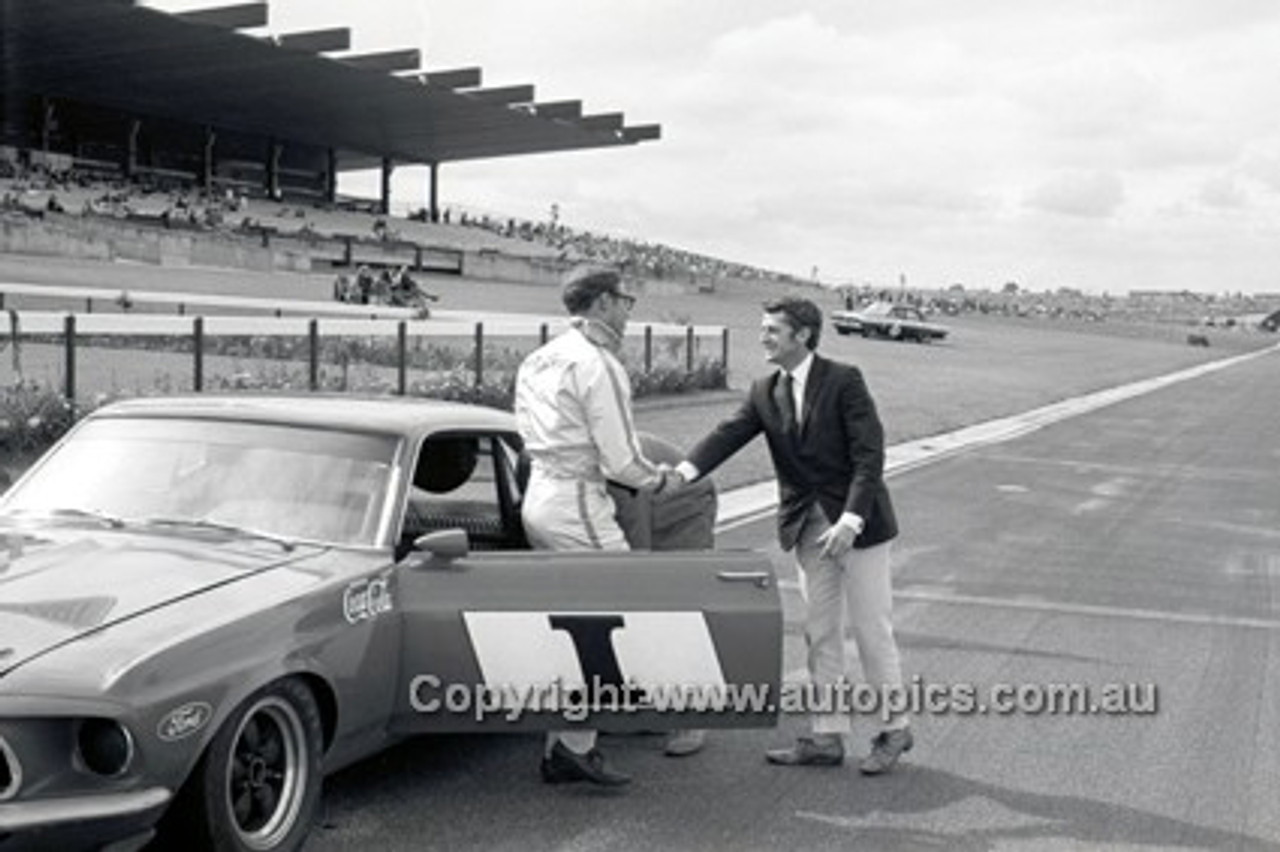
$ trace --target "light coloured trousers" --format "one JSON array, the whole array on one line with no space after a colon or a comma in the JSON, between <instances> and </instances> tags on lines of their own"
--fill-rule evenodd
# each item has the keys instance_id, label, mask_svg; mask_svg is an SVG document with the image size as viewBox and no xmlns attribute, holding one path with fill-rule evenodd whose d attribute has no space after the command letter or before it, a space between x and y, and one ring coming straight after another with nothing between
<instances>
[{"instance_id":1,"label":"light coloured trousers","mask_svg":"<svg viewBox=\"0 0 1280 852\"><path fill-rule=\"evenodd\" d=\"M583 479L553 478L541 474L535 469L530 478L522 506L522 518L527 536L532 547L542 550L629 550L625 535L615 519L616 506L603 481L597 482Z\"/></svg>"},{"instance_id":2,"label":"light coloured trousers","mask_svg":"<svg viewBox=\"0 0 1280 852\"><path fill-rule=\"evenodd\" d=\"M850 549L839 559L823 559L817 539L831 526L821 508L815 503L805 518L795 550L799 567L800 591L806 603L805 629L808 646L808 668L813 685L831 685L847 680L845 646L846 624L853 636L866 684L878 688L902 686L900 657L892 622L892 597L889 542L862 549ZM846 712L825 712L810 714L814 734L848 734L851 730L851 718ZM890 730L906 727L909 719L899 713L889 720L885 727Z\"/></svg>"}]
</instances>

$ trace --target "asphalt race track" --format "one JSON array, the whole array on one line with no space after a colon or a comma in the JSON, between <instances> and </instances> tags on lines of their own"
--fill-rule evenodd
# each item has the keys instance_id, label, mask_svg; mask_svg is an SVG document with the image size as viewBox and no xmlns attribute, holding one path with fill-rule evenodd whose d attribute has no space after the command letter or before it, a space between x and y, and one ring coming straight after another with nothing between
<instances>
[{"instance_id":1,"label":"asphalt race track","mask_svg":"<svg viewBox=\"0 0 1280 852\"><path fill-rule=\"evenodd\" d=\"M988 712L924 712L915 718L916 748L890 777L863 779L855 769L791 769L766 766L762 751L806 730L802 717L785 716L779 730L713 733L703 753L682 760L663 757L658 736L605 737L602 746L636 780L625 793L543 786L537 775L539 737L422 737L329 778L323 819L306 848L311 852L362 849L833 849L906 850L1223 849L1280 850L1280 395L1274 392L1280 354L1275 353L1054 424L1007 442L982 446L905 472L891 480L904 531L896 546L897 620L907 674L917 690L973 695ZM789 627L785 662L789 679L804 671L794 571L773 543L770 518L725 532L719 546L760 548L774 554L783 580ZM857 757L876 728L872 719L859 719L851 751ZM1050 713L1046 704L1065 692L1081 700L1076 712ZM1134 713L1103 712L1117 696L1129 699ZM993 691L1014 704L996 706Z\"/></svg>"}]
</instances>

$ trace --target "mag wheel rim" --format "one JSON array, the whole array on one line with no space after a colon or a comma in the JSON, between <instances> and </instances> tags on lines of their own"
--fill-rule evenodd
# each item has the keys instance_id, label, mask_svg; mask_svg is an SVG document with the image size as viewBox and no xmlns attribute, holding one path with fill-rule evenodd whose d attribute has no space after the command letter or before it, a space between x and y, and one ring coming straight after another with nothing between
<instances>
[{"instance_id":1,"label":"mag wheel rim","mask_svg":"<svg viewBox=\"0 0 1280 852\"><path fill-rule=\"evenodd\" d=\"M297 819L305 797L308 779L306 733L301 719L291 704L277 697L269 697L256 702L244 715L236 731L226 769L226 804L236 835L245 846L254 850L271 850L290 833Z\"/></svg>"}]
</instances>

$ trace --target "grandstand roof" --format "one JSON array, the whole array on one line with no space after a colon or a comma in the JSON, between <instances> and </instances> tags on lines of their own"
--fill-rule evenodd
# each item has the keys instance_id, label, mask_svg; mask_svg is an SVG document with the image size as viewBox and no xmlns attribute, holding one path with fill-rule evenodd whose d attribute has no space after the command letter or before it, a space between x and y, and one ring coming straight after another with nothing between
<instances>
[{"instance_id":1,"label":"grandstand roof","mask_svg":"<svg viewBox=\"0 0 1280 852\"><path fill-rule=\"evenodd\" d=\"M420 71L418 50L405 50L359 56L341 52L349 48L349 32L343 28L264 38L239 31L267 24L266 2L172 15L125 0L8 0L0 5L0 60L6 85L22 91L96 104L131 114L167 118L337 149L339 169L369 168L386 158L402 163L432 163L625 145L661 138L659 125L626 126L621 112L583 116L580 101L535 102L533 85L483 89L480 68Z\"/></svg>"}]
</instances>

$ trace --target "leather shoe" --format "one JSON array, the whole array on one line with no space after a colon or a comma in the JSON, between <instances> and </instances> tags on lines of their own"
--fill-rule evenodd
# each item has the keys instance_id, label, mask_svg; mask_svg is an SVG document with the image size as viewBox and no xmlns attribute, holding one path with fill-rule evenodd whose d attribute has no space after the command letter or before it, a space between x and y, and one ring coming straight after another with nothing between
<instances>
[{"instance_id":1,"label":"leather shoe","mask_svg":"<svg viewBox=\"0 0 1280 852\"><path fill-rule=\"evenodd\" d=\"M673 757L681 757L698 753L705 745L705 731L700 729L674 730L669 736L664 747L664 754Z\"/></svg>"},{"instance_id":2,"label":"leather shoe","mask_svg":"<svg viewBox=\"0 0 1280 852\"><path fill-rule=\"evenodd\" d=\"M868 756L861 761L859 768L861 773L867 775L883 774L892 769L902 754L911 750L913 743L913 737L909 727L896 730L883 731L872 740L872 749Z\"/></svg>"},{"instance_id":3,"label":"leather shoe","mask_svg":"<svg viewBox=\"0 0 1280 852\"><path fill-rule=\"evenodd\" d=\"M807 737L800 737L792 747L770 750L765 753L767 761L774 764L792 766L840 766L844 759L844 750L843 743L839 736L826 736L821 738Z\"/></svg>"},{"instance_id":4,"label":"leather shoe","mask_svg":"<svg viewBox=\"0 0 1280 852\"><path fill-rule=\"evenodd\" d=\"M549 784L570 783L584 781L607 787L620 787L629 784L631 780L629 776L610 768L598 748L593 748L584 754L579 754L569 749L561 742L556 742L551 752L542 759L540 770L543 781Z\"/></svg>"}]
</instances>

